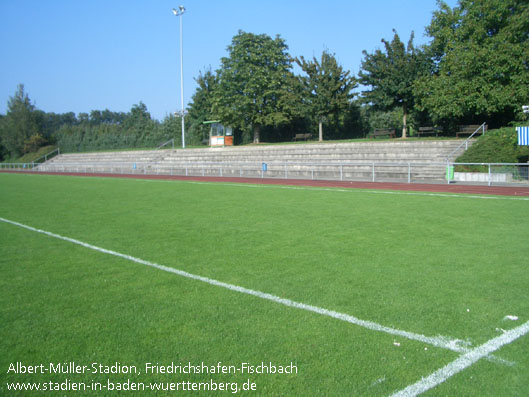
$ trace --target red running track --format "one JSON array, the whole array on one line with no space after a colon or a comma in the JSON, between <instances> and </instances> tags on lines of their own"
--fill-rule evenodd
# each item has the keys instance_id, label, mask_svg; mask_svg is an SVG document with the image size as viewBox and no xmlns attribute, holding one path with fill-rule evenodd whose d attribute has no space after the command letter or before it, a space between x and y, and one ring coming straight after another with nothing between
<instances>
[{"instance_id":1,"label":"red running track","mask_svg":"<svg viewBox=\"0 0 529 397\"><path fill-rule=\"evenodd\" d=\"M473 185L449 184L392 183L386 182L365 182L289 179L246 178L230 177L212 177L155 175L133 174L106 174L100 173L38 172L14 170L0 170L0 172L15 173L79 176L98 177L129 178L136 179L171 180L242 183L272 185L303 186L334 188L373 189L407 191L446 193L456 193L513 196L522 196L529 197L529 187L509 186L495 186Z\"/></svg>"}]
</instances>

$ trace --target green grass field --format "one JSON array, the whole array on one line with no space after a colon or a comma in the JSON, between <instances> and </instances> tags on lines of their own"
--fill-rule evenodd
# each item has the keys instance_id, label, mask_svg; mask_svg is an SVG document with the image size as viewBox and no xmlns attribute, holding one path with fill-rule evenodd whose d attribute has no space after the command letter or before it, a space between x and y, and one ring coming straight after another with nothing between
<instances>
[{"instance_id":1,"label":"green grass field","mask_svg":"<svg viewBox=\"0 0 529 397\"><path fill-rule=\"evenodd\" d=\"M218 281L348 315L393 329L426 336L460 341L457 346L467 352L529 321L528 201L509 197L483 198L391 192L229 184L10 174L0 174L0 217L95 246ZM69 382L85 383L84 392L56 391L61 395L117 395L116 388L133 384L194 382L198 385L224 384L227 389L216 394L233 394L235 383L238 393L261 395L346 395L387 396L412 385L457 359L464 353L371 328L187 278L2 221L0 225L0 395L37 395L43 392L16 392L7 389L13 382L43 384L56 389ZM428 390L425 395L524 396L529 384L529 334L524 334ZM234 373L146 373L146 364L220 367L218 363L238 369L265 365L297 369L297 373L249 373L241 370ZM135 366L137 371L131 374L81 373L15 373L9 365L56 367L57 362L76 365ZM85 388L98 383L106 386L97 392ZM254 392L240 391L245 384L254 384ZM128 394L155 394L152 389ZM518 321L504 319L508 315L518 316ZM204 394L199 392L179 391L183 394Z\"/></svg>"}]
</instances>

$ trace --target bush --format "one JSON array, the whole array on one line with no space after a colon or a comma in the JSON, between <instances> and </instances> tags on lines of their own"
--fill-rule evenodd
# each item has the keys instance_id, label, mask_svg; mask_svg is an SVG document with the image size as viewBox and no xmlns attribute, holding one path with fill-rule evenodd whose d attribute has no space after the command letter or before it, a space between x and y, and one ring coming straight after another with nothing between
<instances>
[{"instance_id":1,"label":"bush","mask_svg":"<svg viewBox=\"0 0 529 397\"><path fill-rule=\"evenodd\" d=\"M37 133L33 135L28 139L24 141L23 154L29 153L37 152L39 148L44 146L47 144L47 140L41 135Z\"/></svg>"}]
</instances>

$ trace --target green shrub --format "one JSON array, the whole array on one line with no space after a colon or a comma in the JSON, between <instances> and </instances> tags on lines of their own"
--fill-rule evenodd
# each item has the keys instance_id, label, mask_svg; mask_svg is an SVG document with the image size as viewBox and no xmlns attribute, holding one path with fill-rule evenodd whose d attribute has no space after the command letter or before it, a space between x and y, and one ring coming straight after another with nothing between
<instances>
[{"instance_id":1,"label":"green shrub","mask_svg":"<svg viewBox=\"0 0 529 397\"><path fill-rule=\"evenodd\" d=\"M29 153L33 153L37 151L41 147L45 146L48 142L47 141L42 135L37 133L37 134L32 135L31 137L24 141L23 153L25 154Z\"/></svg>"}]
</instances>

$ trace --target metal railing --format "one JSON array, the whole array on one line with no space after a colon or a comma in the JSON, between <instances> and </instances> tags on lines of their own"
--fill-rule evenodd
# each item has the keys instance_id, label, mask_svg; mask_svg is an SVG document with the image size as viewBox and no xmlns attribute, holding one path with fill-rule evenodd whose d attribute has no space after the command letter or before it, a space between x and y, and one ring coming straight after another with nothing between
<instances>
[{"instance_id":1,"label":"metal railing","mask_svg":"<svg viewBox=\"0 0 529 397\"><path fill-rule=\"evenodd\" d=\"M53 157L60 155L60 148L57 148L52 151L40 157L32 162L33 164L37 164L41 162L42 159L44 159L44 163Z\"/></svg>"},{"instance_id":2,"label":"metal railing","mask_svg":"<svg viewBox=\"0 0 529 397\"><path fill-rule=\"evenodd\" d=\"M521 184L529 186L529 163L448 163L447 168L446 179L448 184L453 182L460 183L482 184L486 183L489 186L494 185L504 185Z\"/></svg>"},{"instance_id":3,"label":"metal railing","mask_svg":"<svg viewBox=\"0 0 529 397\"><path fill-rule=\"evenodd\" d=\"M38 165L34 163L0 163L0 170L21 170L32 169Z\"/></svg>"},{"instance_id":4,"label":"metal railing","mask_svg":"<svg viewBox=\"0 0 529 397\"><path fill-rule=\"evenodd\" d=\"M190 163L120 162L88 162L80 163L64 161L41 164L0 163L0 170L14 170L34 172L47 172L91 174L129 174L214 177L296 179L384 182L417 183L458 183L507 185L518 184L529 186L528 179L529 163L501 163L401 162L397 163L379 162L329 162L325 163L307 162L210 162Z\"/></svg>"},{"instance_id":5,"label":"metal railing","mask_svg":"<svg viewBox=\"0 0 529 397\"><path fill-rule=\"evenodd\" d=\"M168 144L172 144L172 149L174 149L174 138L170 140L164 143L163 143L154 150L158 150L162 148L163 147L167 146Z\"/></svg>"},{"instance_id":6,"label":"metal railing","mask_svg":"<svg viewBox=\"0 0 529 397\"><path fill-rule=\"evenodd\" d=\"M60 148L57 148L52 151L28 163L0 163L0 170L11 169L22 169L20 170L28 169L32 169L54 157L60 154Z\"/></svg>"},{"instance_id":7,"label":"metal railing","mask_svg":"<svg viewBox=\"0 0 529 397\"><path fill-rule=\"evenodd\" d=\"M461 149L462 146L465 146L465 152L468 148L468 143L470 139L474 137L478 132L478 131L482 130L482 134L484 135L486 131L486 122L484 122L463 142L455 149L449 154L447 156L447 162L450 161L450 158Z\"/></svg>"}]
</instances>

